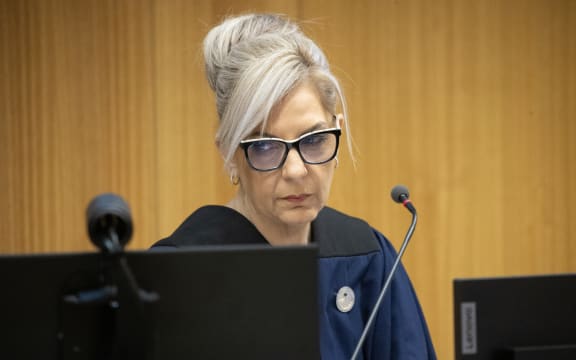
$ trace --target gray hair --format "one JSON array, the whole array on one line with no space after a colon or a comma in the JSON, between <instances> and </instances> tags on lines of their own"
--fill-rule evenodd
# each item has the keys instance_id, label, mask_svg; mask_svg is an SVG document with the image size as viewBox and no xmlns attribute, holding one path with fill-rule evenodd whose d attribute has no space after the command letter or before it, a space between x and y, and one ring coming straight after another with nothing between
<instances>
[{"instance_id":1,"label":"gray hair","mask_svg":"<svg viewBox=\"0 0 576 360\"><path fill-rule=\"evenodd\" d=\"M298 25L279 15L265 14L248 14L227 19L212 29L204 39L204 56L206 76L210 85L216 96L216 105L220 122L216 137L216 141L224 157L225 164L228 168L240 142L261 125L263 131L272 108L298 85L305 82L312 84L319 93L323 107L330 113L335 114L338 101L342 107L346 129L348 129L345 100L339 82L330 71L328 62L323 52L313 41L303 34ZM349 148L351 143L348 131L347 132Z\"/></svg>"}]
</instances>

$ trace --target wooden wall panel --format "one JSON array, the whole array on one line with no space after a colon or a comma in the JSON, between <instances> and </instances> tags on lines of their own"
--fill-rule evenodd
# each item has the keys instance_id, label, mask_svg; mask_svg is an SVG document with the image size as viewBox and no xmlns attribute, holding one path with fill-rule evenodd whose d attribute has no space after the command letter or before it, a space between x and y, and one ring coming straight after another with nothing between
<instances>
[{"instance_id":1,"label":"wooden wall panel","mask_svg":"<svg viewBox=\"0 0 576 360\"><path fill-rule=\"evenodd\" d=\"M208 2L173 1L155 2L155 74L157 145L157 168L158 186L155 191L159 206L156 214L162 236L168 236L192 210L202 204L223 201L222 195L231 192L225 181L218 182L218 178L224 178L212 135L216 126L213 103L210 92L202 72L203 68L201 47L202 36L207 30L212 8Z\"/></svg>"},{"instance_id":2,"label":"wooden wall panel","mask_svg":"<svg viewBox=\"0 0 576 360\"><path fill-rule=\"evenodd\" d=\"M167 235L195 208L207 203L225 203L233 192L213 143L216 121L214 101L204 78L200 44L207 30L224 15L250 11L280 12L304 20L305 29L326 51L348 95L357 160L356 169L342 152L330 203L340 209L366 219L399 246L409 222L409 214L389 200L389 189L398 182L409 185L420 214L420 223L404 259L422 303L441 360L453 358L451 280L456 277L569 272L576 271L575 214L570 205L576 201L576 3L569 0L487 0L479 1L445 0L329 1L325 0L225 1L148 0L144 1L0 0L0 253L51 252L93 249L85 235L84 210L91 197L106 190L121 193L132 206L136 230L131 248L147 248L154 240Z\"/></svg>"},{"instance_id":3,"label":"wooden wall panel","mask_svg":"<svg viewBox=\"0 0 576 360\"><path fill-rule=\"evenodd\" d=\"M93 248L86 235L84 211L91 198L99 193L113 191L121 194L132 206L136 222L135 239L156 231L154 195L156 153L153 132L151 40L151 2L77 1L56 1L4 1L0 3L2 29L1 60L2 81L0 86L2 131L0 135L2 169L0 195L3 204L1 252L25 252L70 251Z\"/></svg>"}]
</instances>

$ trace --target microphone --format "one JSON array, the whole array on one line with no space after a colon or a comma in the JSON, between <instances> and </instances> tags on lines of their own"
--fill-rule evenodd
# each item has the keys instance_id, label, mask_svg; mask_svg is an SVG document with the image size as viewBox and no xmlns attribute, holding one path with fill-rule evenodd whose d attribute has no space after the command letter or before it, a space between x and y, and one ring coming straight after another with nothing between
<instances>
[{"instance_id":1,"label":"microphone","mask_svg":"<svg viewBox=\"0 0 576 360\"><path fill-rule=\"evenodd\" d=\"M417 212L416 211L412 203L409 198L409 192L407 187L403 185L397 185L392 188L391 192L391 196L392 198L395 202L403 204L411 213L415 214Z\"/></svg>"},{"instance_id":2,"label":"microphone","mask_svg":"<svg viewBox=\"0 0 576 360\"><path fill-rule=\"evenodd\" d=\"M382 301L388 289L402 257L411 238L415 229L418 217L414 206L409 198L409 192L407 187L403 185L395 185L391 191L391 197L395 202L403 204L412 214L412 221L396 258L390 272L387 277L369 318L364 328L351 359L352 360L356 359L365 340L380 307Z\"/></svg>"},{"instance_id":3,"label":"microphone","mask_svg":"<svg viewBox=\"0 0 576 360\"><path fill-rule=\"evenodd\" d=\"M106 193L96 196L90 203L86 211L87 225L89 235L92 243L105 253L114 254L122 252L124 247L129 241L132 235L133 228L131 214L128 204L118 195L111 193Z\"/></svg>"}]
</instances>

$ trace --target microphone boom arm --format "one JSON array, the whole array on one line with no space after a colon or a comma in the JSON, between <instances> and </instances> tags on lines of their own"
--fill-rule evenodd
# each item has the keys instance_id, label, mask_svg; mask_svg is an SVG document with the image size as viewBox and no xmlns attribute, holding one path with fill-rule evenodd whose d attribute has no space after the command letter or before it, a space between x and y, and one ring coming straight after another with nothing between
<instances>
[{"instance_id":1,"label":"microphone boom arm","mask_svg":"<svg viewBox=\"0 0 576 360\"><path fill-rule=\"evenodd\" d=\"M350 360L355 360L357 357L377 314L383 299L391 283L393 277L415 229L418 218L416 210L413 206L409 207L408 204L412 205L408 199L404 204L412 214L412 219L411 224L407 232L398 254L389 274L382 289L364 329L362 334L358 342L355 350Z\"/></svg>"}]
</instances>

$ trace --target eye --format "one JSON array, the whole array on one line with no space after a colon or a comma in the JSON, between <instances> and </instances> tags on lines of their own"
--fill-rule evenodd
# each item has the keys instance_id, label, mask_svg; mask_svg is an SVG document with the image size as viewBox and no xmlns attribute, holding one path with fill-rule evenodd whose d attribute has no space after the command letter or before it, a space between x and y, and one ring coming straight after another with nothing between
<instances>
[{"instance_id":1,"label":"eye","mask_svg":"<svg viewBox=\"0 0 576 360\"><path fill-rule=\"evenodd\" d=\"M261 153L268 152L277 148L278 148L278 144L276 144L276 142L268 140L263 140L261 141L256 141L250 144L250 151L256 153Z\"/></svg>"},{"instance_id":2,"label":"eye","mask_svg":"<svg viewBox=\"0 0 576 360\"><path fill-rule=\"evenodd\" d=\"M301 142L304 145L312 146L324 144L327 141L330 134L322 133L319 134L314 134L304 137Z\"/></svg>"}]
</instances>

